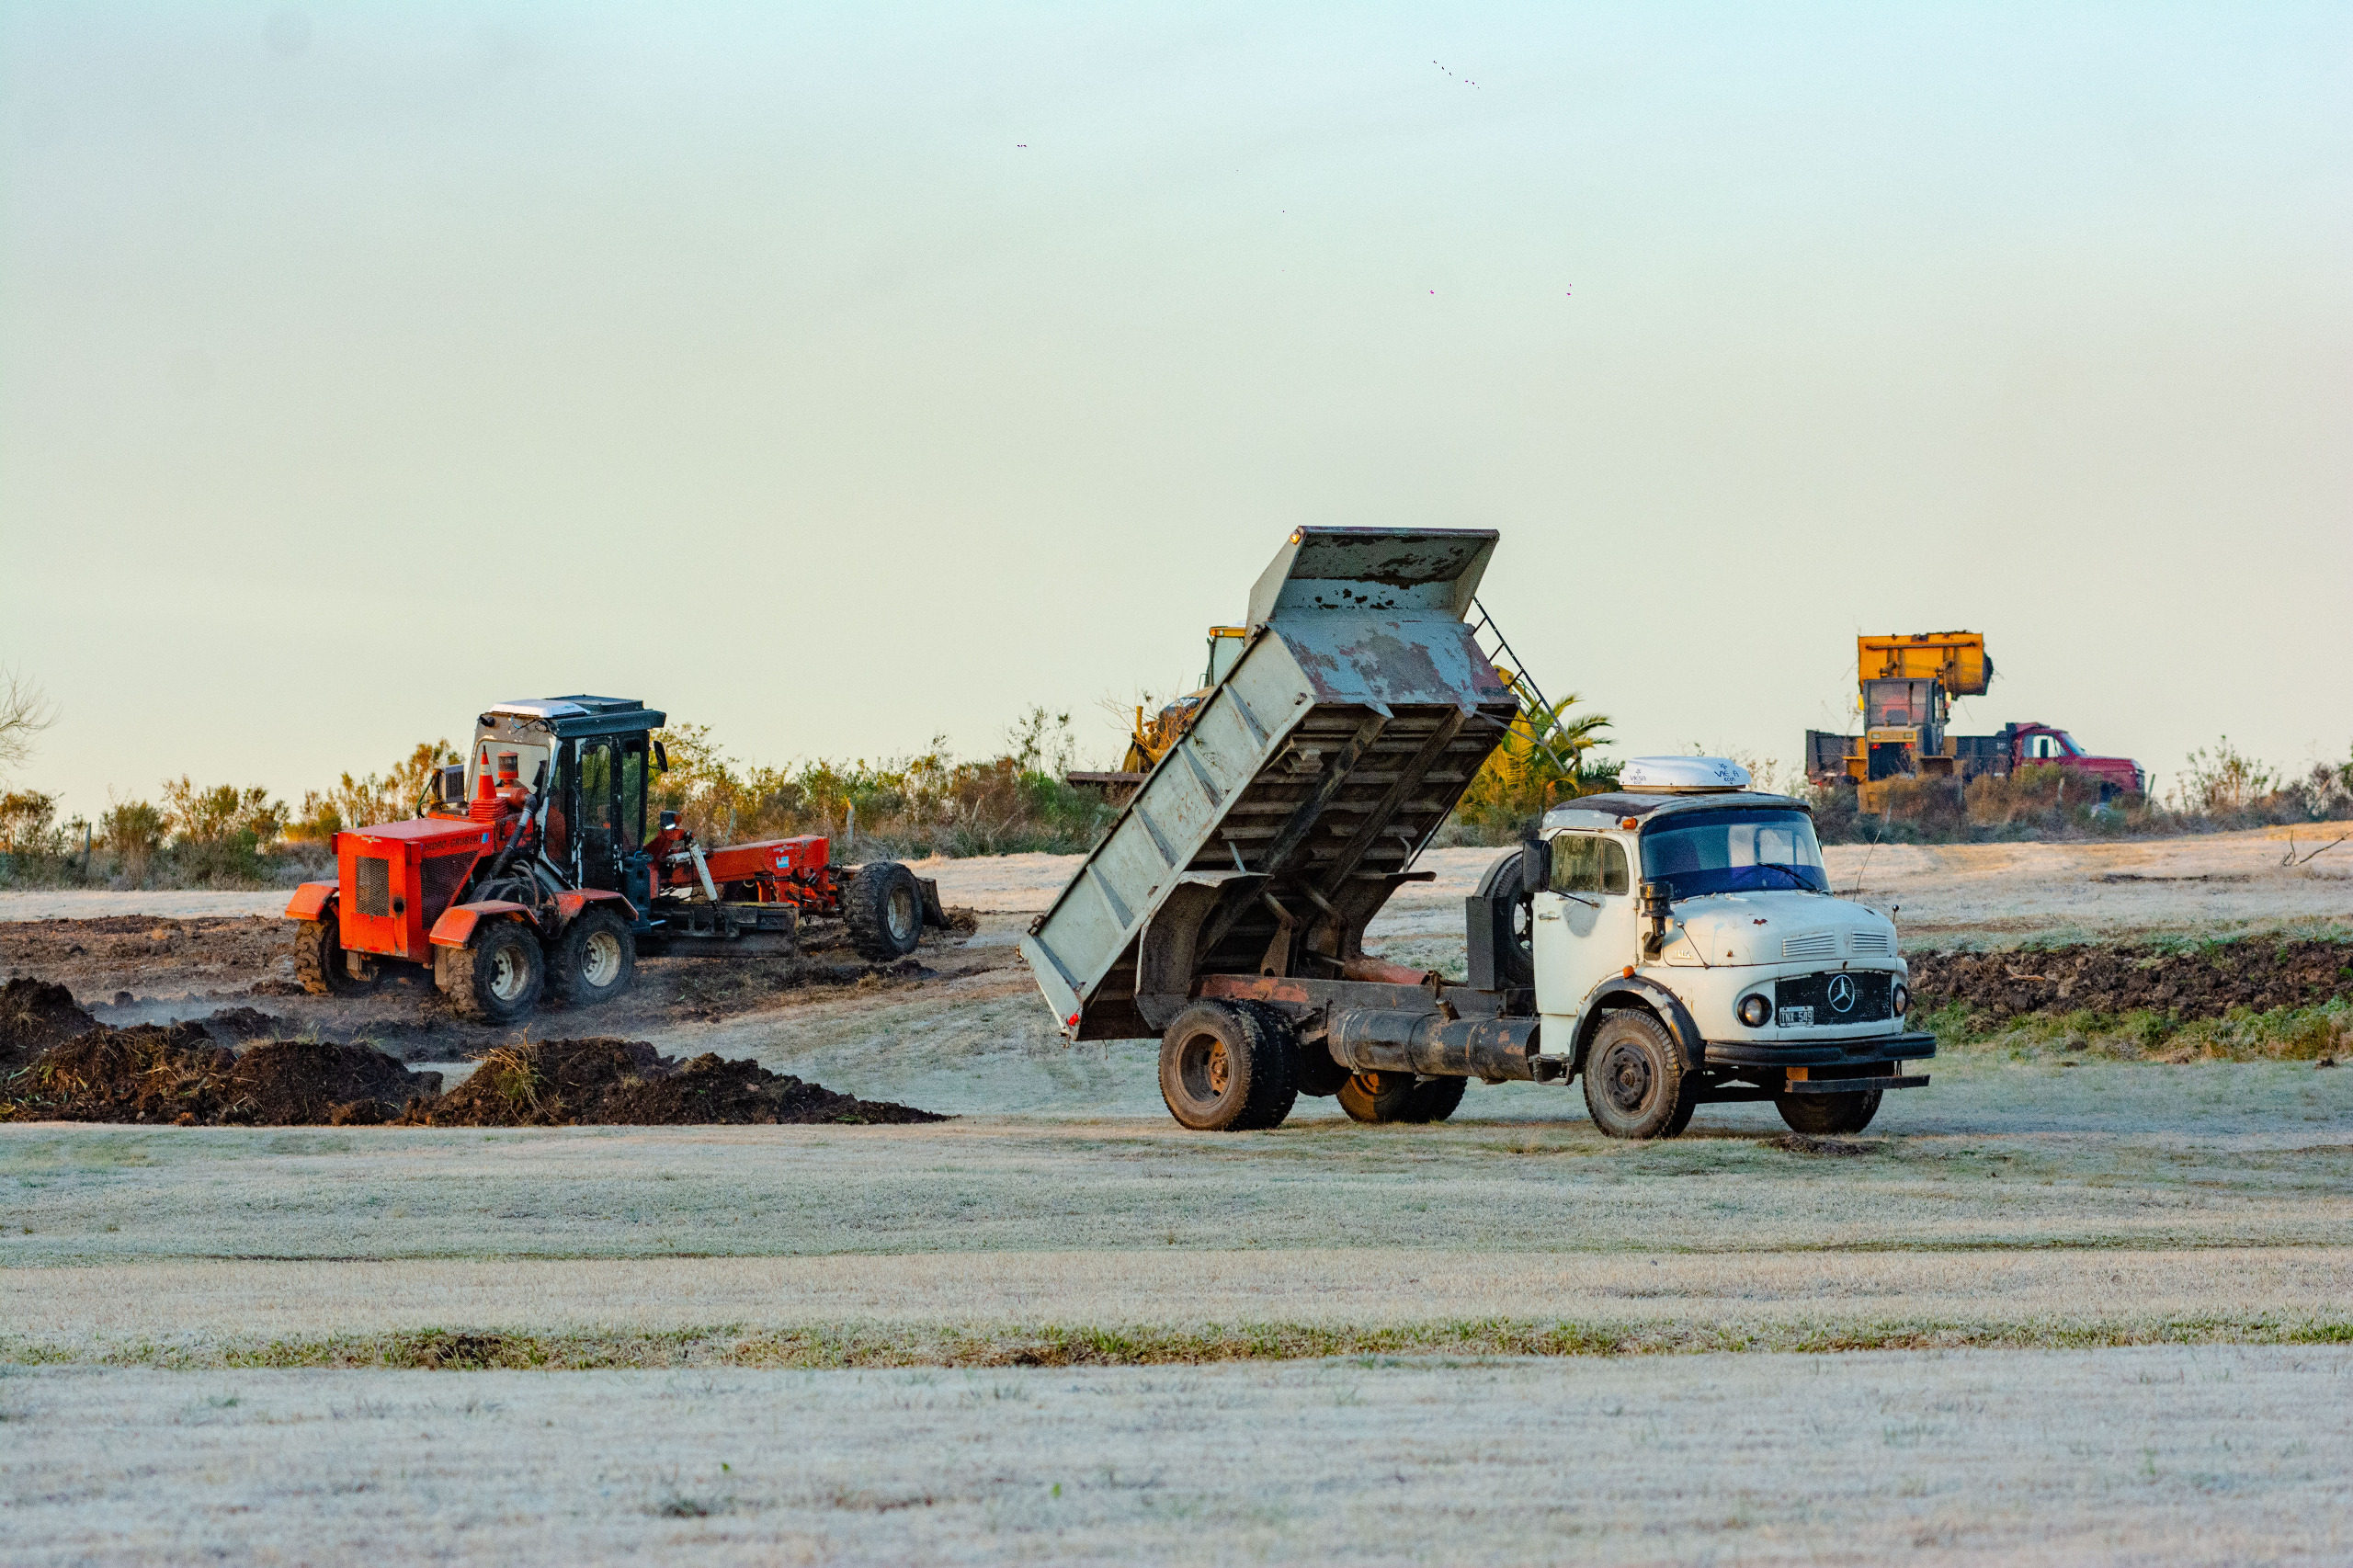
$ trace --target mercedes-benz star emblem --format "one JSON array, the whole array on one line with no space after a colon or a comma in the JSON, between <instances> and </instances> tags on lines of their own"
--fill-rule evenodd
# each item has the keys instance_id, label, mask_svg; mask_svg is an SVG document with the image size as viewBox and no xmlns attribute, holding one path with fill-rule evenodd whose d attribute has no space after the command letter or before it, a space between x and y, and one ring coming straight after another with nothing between
<instances>
[{"instance_id":1,"label":"mercedes-benz star emblem","mask_svg":"<svg viewBox=\"0 0 2353 1568\"><path fill-rule=\"evenodd\" d=\"M1856 1002L1857 991L1855 983L1850 976L1843 973L1832 977L1827 989L1827 998L1833 1010L1841 1013L1851 1010Z\"/></svg>"}]
</instances>

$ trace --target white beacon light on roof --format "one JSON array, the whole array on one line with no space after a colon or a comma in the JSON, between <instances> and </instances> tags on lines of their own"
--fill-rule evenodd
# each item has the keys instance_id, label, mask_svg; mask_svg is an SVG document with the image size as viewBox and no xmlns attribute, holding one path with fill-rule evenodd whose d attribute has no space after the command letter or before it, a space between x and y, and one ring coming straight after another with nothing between
<instances>
[{"instance_id":1,"label":"white beacon light on roof","mask_svg":"<svg viewBox=\"0 0 2353 1568\"><path fill-rule=\"evenodd\" d=\"M1630 792L1656 793L1693 793L1735 791L1749 789L1752 781L1749 770L1728 759L1689 756L1670 756L1630 759L1622 765L1619 777L1619 789Z\"/></svg>"}]
</instances>

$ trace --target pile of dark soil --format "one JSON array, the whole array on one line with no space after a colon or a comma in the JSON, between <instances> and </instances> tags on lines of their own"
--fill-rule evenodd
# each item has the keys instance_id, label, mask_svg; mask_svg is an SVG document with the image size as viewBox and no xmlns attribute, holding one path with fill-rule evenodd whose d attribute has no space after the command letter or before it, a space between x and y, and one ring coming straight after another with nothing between
<instances>
[{"instance_id":1,"label":"pile of dark soil","mask_svg":"<svg viewBox=\"0 0 2353 1568\"><path fill-rule=\"evenodd\" d=\"M2238 1006L2258 1012L2318 1005L2337 997L2353 997L2353 943L2312 940L2286 942L2249 940L2177 953L2137 945L2086 945L1989 953L1939 952L1910 955L1911 983L1921 1006L1933 1008L1959 1002L1995 1022L2026 1014L2064 1014L2080 1010L2114 1014L2145 1010L2186 1020L2222 1017Z\"/></svg>"},{"instance_id":2,"label":"pile of dark soil","mask_svg":"<svg viewBox=\"0 0 2353 1568\"><path fill-rule=\"evenodd\" d=\"M940 1116L894 1103L862 1101L792 1077L768 1073L751 1061L726 1062L710 1053L682 1062L658 1055L649 1044L608 1038L536 1042L491 1051L465 1082L441 1098L411 1106L401 1124L422 1126L487 1126L909 1123L947 1119Z\"/></svg>"},{"instance_id":3,"label":"pile of dark soil","mask_svg":"<svg viewBox=\"0 0 2353 1568\"><path fill-rule=\"evenodd\" d=\"M291 1031L288 1020L260 1012L249 1006L216 1010L202 1022L207 1033L217 1040L233 1044L257 1040L274 1039Z\"/></svg>"},{"instance_id":4,"label":"pile of dark soil","mask_svg":"<svg viewBox=\"0 0 2353 1568\"><path fill-rule=\"evenodd\" d=\"M65 986L23 976L0 986L0 1075L26 1065L46 1050L97 1027L94 1018L78 1006Z\"/></svg>"},{"instance_id":5,"label":"pile of dark soil","mask_svg":"<svg viewBox=\"0 0 2353 1568\"><path fill-rule=\"evenodd\" d=\"M95 1028L43 1053L0 1082L0 1119L49 1119L179 1125L369 1125L388 1121L415 1101L439 1092L438 1074L411 1074L398 1062L366 1047L315 1041L267 1041L237 1055L211 1040L203 1025L191 1021L166 1026L144 1025L123 1028Z\"/></svg>"}]
</instances>

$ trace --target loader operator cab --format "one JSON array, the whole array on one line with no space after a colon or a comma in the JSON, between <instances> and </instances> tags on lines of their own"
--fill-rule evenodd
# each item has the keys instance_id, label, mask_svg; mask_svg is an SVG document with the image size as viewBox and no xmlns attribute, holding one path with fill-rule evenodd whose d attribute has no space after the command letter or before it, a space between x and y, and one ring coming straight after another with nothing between
<instances>
[{"instance_id":1,"label":"loader operator cab","mask_svg":"<svg viewBox=\"0 0 2353 1568\"><path fill-rule=\"evenodd\" d=\"M463 799L472 800L485 770L494 777L510 752L525 787L542 779L537 822L543 838L543 853L574 886L623 892L642 909L645 900L643 860L651 772L662 770L661 746L651 736L667 719L636 700L581 695L497 703L480 716L465 768Z\"/></svg>"}]
</instances>

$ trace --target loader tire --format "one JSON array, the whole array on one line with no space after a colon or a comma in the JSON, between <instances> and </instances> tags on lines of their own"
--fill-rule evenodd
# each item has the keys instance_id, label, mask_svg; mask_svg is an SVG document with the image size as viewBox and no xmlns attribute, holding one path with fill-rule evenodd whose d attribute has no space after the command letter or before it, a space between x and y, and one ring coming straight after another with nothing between
<instances>
[{"instance_id":1,"label":"loader tire","mask_svg":"<svg viewBox=\"0 0 2353 1568\"><path fill-rule=\"evenodd\" d=\"M1476 888L1475 896L1495 906L1495 975L1497 983L1506 987L1528 987L1535 984L1535 964L1533 951L1533 890L1525 885L1521 852L1515 850L1492 863Z\"/></svg>"},{"instance_id":2,"label":"loader tire","mask_svg":"<svg viewBox=\"0 0 2353 1568\"><path fill-rule=\"evenodd\" d=\"M884 860L865 865L842 895L843 915L855 949L870 962L892 962L916 950L924 925L924 903L918 881L904 865Z\"/></svg>"},{"instance_id":3,"label":"loader tire","mask_svg":"<svg viewBox=\"0 0 2353 1568\"><path fill-rule=\"evenodd\" d=\"M1419 1124L1441 1122L1450 1117L1459 1107L1467 1090L1469 1079L1462 1076L1443 1075L1421 1077L1415 1085L1404 1112L1396 1119L1403 1122Z\"/></svg>"},{"instance_id":4,"label":"loader tire","mask_svg":"<svg viewBox=\"0 0 2353 1568\"><path fill-rule=\"evenodd\" d=\"M560 1000L572 1006L592 1006L609 1001L626 992L633 982L635 938L630 925L613 909L593 906L583 911L565 930L552 953L547 989Z\"/></svg>"},{"instance_id":5,"label":"loader tire","mask_svg":"<svg viewBox=\"0 0 2353 1568\"><path fill-rule=\"evenodd\" d=\"M437 981L459 1015L476 1021L504 1024L529 1016L541 997L546 965L543 951L532 932L514 919L498 919L478 926L467 948L437 949Z\"/></svg>"},{"instance_id":6,"label":"loader tire","mask_svg":"<svg viewBox=\"0 0 2353 1568\"><path fill-rule=\"evenodd\" d=\"M1817 1136L1861 1132L1871 1121L1880 1107L1883 1092L1878 1088L1848 1094L1828 1095L1778 1095L1774 1102L1787 1126L1798 1133Z\"/></svg>"},{"instance_id":7,"label":"loader tire","mask_svg":"<svg viewBox=\"0 0 2353 1568\"><path fill-rule=\"evenodd\" d=\"M1608 1014L1587 1047L1584 1071L1585 1093L1590 1116L1598 1129L1615 1139L1647 1140L1677 1136L1688 1123L1699 1088L1696 1076L1686 1073L1682 1051L1665 1026L1646 1011L1626 1007Z\"/></svg>"},{"instance_id":8,"label":"loader tire","mask_svg":"<svg viewBox=\"0 0 2353 1568\"><path fill-rule=\"evenodd\" d=\"M1365 1123L1389 1123L1403 1120L1413 1097L1416 1079L1411 1073L1399 1071L1355 1072L1336 1093L1340 1106L1352 1119Z\"/></svg>"},{"instance_id":9,"label":"loader tire","mask_svg":"<svg viewBox=\"0 0 2353 1568\"><path fill-rule=\"evenodd\" d=\"M1274 1128L1286 1118L1297 1098L1290 1070L1293 1052L1267 1028L1258 1011L1247 1006L1204 1000L1183 1008L1164 1034L1159 1075L1165 1103L1179 1124L1195 1131L1256 1131Z\"/></svg>"},{"instance_id":10,"label":"loader tire","mask_svg":"<svg viewBox=\"0 0 2353 1568\"><path fill-rule=\"evenodd\" d=\"M339 919L331 908L323 920L298 921L295 940L296 977L307 994L322 996L354 994L368 989L368 983L349 974L339 937Z\"/></svg>"}]
</instances>

